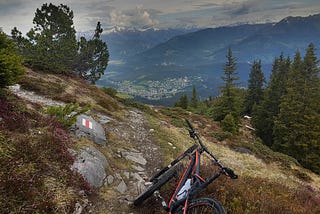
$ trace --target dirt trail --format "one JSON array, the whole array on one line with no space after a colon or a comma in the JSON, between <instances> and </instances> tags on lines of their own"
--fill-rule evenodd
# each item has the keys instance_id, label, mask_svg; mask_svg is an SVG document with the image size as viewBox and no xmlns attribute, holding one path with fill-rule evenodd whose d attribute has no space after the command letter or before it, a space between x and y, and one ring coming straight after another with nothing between
<instances>
[{"instance_id":1,"label":"dirt trail","mask_svg":"<svg viewBox=\"0 0 320 214\"><path fill-rule=\"evenodd\" d=\"M15 84L17 85L9 86L9 88L10 90L19 97L35 103L46 106L65 106L66 104L62 102L53 100L49 98L43 97L45 96L38 95L31 91L23 90L19 84Z\"/></svg>"},{"instance_id":2,"label":"dirt trail","mask_svg":"<svg viewBox=\"0 0 320 214\"><path fill-rule=\"evenodd\" d=\"M105 124L105 127L108 134L112 134L114 139L116 139L116 150L115 159L119 159L126 162L126 166L119 168L113 168L113 174L109 175L109 178L113 181L110 183L106 182L105 187L102 187L99 196L94 199L94 203L92 209L91 208L92 213L114 213L118 214L131 213L148 213L148 211L140 209L134 208L132 204L133 201L145 188L146 181L151 177L159 166L161 166L162 158L162 153L160 148L153 138L153 130L148 127L148 122L143 113L138 110L130 110L125 112L124 119L120 121L115 121ZM108 194L104 195L103 192Z\"/></svg>"},{"instance_id":3,"label":"dirt trail","mask_svg":"<svg viewBox=\"0 0 320 214\"><path fill-rule=\"evenodd\" d=\"M149 128L147 120L142 112L138 110L127 110L122 120L115 120L109 121L103 125L106 131L114 136L120 144L115 146L117 151L116 154L111 154L129 163L126 167L120 169L116 169L105 179L105 183L95 195L91 196L89 200L86 204L83 212L96 213L124 214L131 213L148 213L148 210L136 209L131 205L134 198L145 189L145 183L161 165L162 161L162 153L160 148L153 138L153 130ZM21 89L19 85L10 86L11 91L20 97L43 106L63 106L66 104L38 95L33 92ZM95 115L99 118L102 115ZM107 197L104 196L107 192Z\"/></svg>"}]
</instances>

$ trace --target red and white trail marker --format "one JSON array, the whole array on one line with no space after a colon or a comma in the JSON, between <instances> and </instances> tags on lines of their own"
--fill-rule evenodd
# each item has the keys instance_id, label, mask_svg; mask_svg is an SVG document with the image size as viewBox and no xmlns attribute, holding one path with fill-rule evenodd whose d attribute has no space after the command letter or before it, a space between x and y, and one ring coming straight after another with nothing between
<instances>
[{"instance_id":1,"label":"red and white trail marker","mask_svg":"<svg viewBox=\"0 0 320 214\"><path fill-rule=\"evenodd\" d=\"M82 118L82 125L90 129L94 128L93 127L92 122L86 119Z\"/></svg>"}]
</instances>

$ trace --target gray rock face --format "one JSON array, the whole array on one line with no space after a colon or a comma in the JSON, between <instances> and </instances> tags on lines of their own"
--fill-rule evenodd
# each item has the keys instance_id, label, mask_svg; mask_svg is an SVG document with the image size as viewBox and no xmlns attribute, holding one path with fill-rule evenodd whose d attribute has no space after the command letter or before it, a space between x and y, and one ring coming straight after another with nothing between
<instances>
[{"instance_id":1,"label":"gray rock face","mask_svg":"<svg viewBox=\"0 0 320 214\"><path fill-rule=\"evenodd\" d=\"M116 189L117 189L117 191L123 194L123 193L127 191L127 186L123 180L122 180L119 185L118 185Z\"/></svg>"},{"instance_id":2,"label":"gray rock face","mask_svg":"<svg viewBox=\"0 0 320 214\"><path fill-rule=\"evenodd\" d=\"M95 187L99 187L103 185L106 174L105 169L108 165L108 163L104 155L99 151L93 147L87 147L80 149L78 153L77 151L76 159L75 161L71 167L72 170L77 170L85 179L89 184Z\"/></svg>"},{"instance_id":3,"label":"gray rock face","mask_svg":"<svg viewBox=\"0 0 320 214\"><path fill-rule=\"evenodd\" d=\"M109 185L113 183L114 181L114 177L112 175L108 175L105 182L105 185Z\"/></svg>"},{"instance_id":4,"label":"gray rock face","mask_svg":"<svg viewBox=\"0 0 320 214\"><path fill-rule=\"evenodd\" d=\"M92 117L82 114L78 116L77 115L77 120L74 128L75 134L76 136L80 138L83 137L87 138L95 142L95 143L105 145L107 142L104 129L101 124L100 124L93 119Z\"/></svg>"},{"instance_id":5,"label":"gray rock face","mask_svg":"<svg viewBox=\"0 0 320 214\"><path fill-rule=\"evenodd\" d=\"M108 123L113 120L112 118L102 114L98 113L95 115L98 117L98 121L100 124L104 124Z\"/></svg>"},{"instance_id":6,"label":"gray rock face","mask_svg":"<svg viewBox=\"0 0 320 214\"><path fill-rule=\"evenodd\" d=\"M141 153L137 152L131 152L123 151L122 154L122 156L126 158L128 160L130 160L137 163L142 165L146 165L147 161L146 160L142 155Z\"/></svg>"}]
</instances>

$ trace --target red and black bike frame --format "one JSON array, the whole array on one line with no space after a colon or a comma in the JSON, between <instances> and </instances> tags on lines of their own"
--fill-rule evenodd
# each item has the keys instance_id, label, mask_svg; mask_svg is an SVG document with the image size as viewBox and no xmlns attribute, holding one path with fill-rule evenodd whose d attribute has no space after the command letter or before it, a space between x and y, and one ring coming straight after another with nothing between
<instances>
[{"instance_id":1,"label":"red and black bike frame","mask_svg":"<svg viewBox=\"0 0 320 214\"><path fill-rule=\"evenodd\" d=\"M193 199L198 194L216 179L221 175L224 174L228 176L233 179L236 179L238 176L229 168L223 166L217 158L205 147L196 131L195 131L193 127L187 119L186 121L190 129L189 131L190 137L197 141L199 145L194 145L176 159L174 164L178 162L182 159L188 155L189 157L189 162L183 173L175 190L169 201L167 209L168 210L168 214L172 214L179 207L183 206L183 214L186 214L189 200ZM203 152L207 153L213 160L214 164L218 166L220 169L210 177L206 179L202 178L199 173L200 173L200 157ZM183 187L187 180L187 179L191 179L191 186L186 195L182 199L178 200L177 195L182 187Z\"/></svg>"},{"instance_id":2,"label":"red and black bike frame","mask_svg":"<svg viewBox=\"0 0 320 214\"><path fill-rule=\"evenodd\" d=\"M199 148L191 154L189 156L189 162L183 173L175 190L169 201L168 206L168 214L172 214L179 207L183 206L184 208L184 213L186 213L189 200L195 197L200 191L204 189L211 183L216 179L223 173L222 169L220 170L211 177L209 179L205 179L203 178L199 175L200 171L200 160L201 154L205 151L201 148ZM186 183L187 179L191 179L191 186L186 195L186 196L179 200L177 198L178 193L185 183Z\"/></svg>"},{"instance_id":3,"label":"red and black bike frame","mask_svg":"<svg viewBox=\"0 0 320 214\"><path fill-rule=\"evenodd\" d=\"M179 156L166 167L157 173L154 177L149 180L152 182L157 182L158 177L187 156L189 156L189 162L184 171L175 190L170 199L168 205L163 201L162 205L168 212L168 214L173 214L179 208L183 207L183 214L186 214L189 201L192 199L222 174L226 175L235 180L238 176L229 168L222 165L218 159L205 147L200 138L188 120L186 121L190 129L189 132L190 136L199 143L192 146ZM207 153L212 159L215 165L217 165L220 169L209 178L205 179L200 176L200 157L203 152ZM191 183L190 188L187 192L182 198L178 199L177 195L181 189L186 183L187 179L191 179Z\"/></svg>"}]
</instances>

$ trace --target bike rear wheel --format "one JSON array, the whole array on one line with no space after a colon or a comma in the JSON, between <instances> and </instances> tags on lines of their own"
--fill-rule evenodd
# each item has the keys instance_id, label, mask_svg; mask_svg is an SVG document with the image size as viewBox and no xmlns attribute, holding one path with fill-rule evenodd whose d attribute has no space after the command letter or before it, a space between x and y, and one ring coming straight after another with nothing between
<instances>
[{"instance_id":1,"label":"bike rear wheel","mask_svg":"<svg viewBox=\"0 0 320 214\"><path fill-rule=\"evenodd\" d=\"M137 206L141 205L143 201L144 201L152 195L155 191L159 189L166 183L175 176L178 171L181 167L181 164L177 164L177 165L167 171L156 179L158 180L150 186L147 190L142 193L135 199L134 204L136 206Z\"/></svg>"},{"instance_id":2,"label":"bike rear wheel","mask_svg":"<svg viewBox=\"0 0 320 214\"><path fill-rule=\"evenodd\" d=\"M220 202L210 198L197 198L199 199L195 199L191 200L187 208L187 214L224 214L226 213L223 207ZM183 212L184 211L180 212L183 213Z\"/></svg>"}]
</instances>

